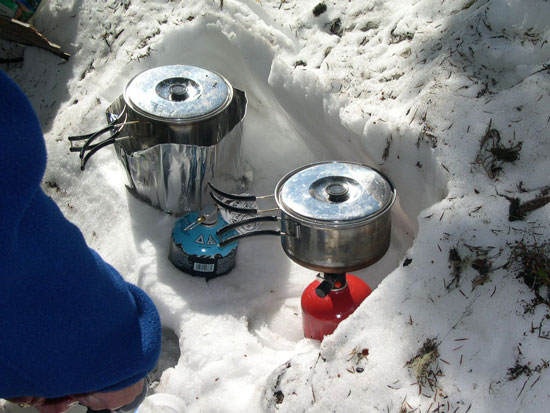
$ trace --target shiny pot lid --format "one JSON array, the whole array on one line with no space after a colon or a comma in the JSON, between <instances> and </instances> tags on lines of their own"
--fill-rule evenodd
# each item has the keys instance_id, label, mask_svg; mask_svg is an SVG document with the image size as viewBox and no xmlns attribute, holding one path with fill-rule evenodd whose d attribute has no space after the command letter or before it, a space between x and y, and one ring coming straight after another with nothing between
<instances>
[{"instance_id":1,"label":"shiny pot lid","mask_svg":"<svg viewBox=\"0 0 550 413\"><path fill-rule=\"evenodd\" d=\"M124 95L125 101L132 109L146 117L158 120L179 123L189 123L209 119L224 110L232 100L233 94L232 86L219 74L198 67L182 65L170 65L147 70L137 75L127 84Z\"/></svg>"},{"instance_id":2,"label":"shiny pot lid","mask_svg":"<svg viewBox=\"0 0 550 413\"><path fill-rule=\"evenodd\" d=\"M383 175L379 171L358 163L332 161L316 163L300 168L288 174L278 183L275 191L277 202L282 211L295 218L315 223L332 224L352 224L374 219L390 208L395 200L396 192L391 182Z\"/></svg>"}]
</instances>

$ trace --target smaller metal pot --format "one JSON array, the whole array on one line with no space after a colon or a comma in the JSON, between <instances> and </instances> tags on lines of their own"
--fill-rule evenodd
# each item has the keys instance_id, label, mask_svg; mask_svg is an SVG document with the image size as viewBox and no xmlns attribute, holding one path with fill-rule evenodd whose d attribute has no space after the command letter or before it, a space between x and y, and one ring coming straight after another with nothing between
<instances>
[{"instance_id":1,"label":"smaller metal pot","mask_svg":"<svg viewBox=\"0 0 550 413\"><path fill-rule=\"evenodd\" d=\"M381 258L389 248L391 233L391 217L390 210L396 199L396 191L390 180L381 172L362 164L349 162L330 161L311 164L294 170L282 178L276 186L274 195L281 216L254 217L253 221L267 221L280 220L280 230L251 232L223 240L222 245L246 236L268 234L280 234L283 250L292 260L305 267L317 271L328 273L343 273L360 269L372 264ZM219 231L220 235L236 226L230 224ZM239 224L243 225L252 221L248 220Z\"/></svg>"}]
</instances>

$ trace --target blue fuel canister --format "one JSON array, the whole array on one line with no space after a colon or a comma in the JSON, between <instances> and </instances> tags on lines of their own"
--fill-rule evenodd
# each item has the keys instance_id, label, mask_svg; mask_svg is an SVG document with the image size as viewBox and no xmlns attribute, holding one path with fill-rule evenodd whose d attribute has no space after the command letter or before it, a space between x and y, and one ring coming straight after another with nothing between
<instances>
[{"instance_id":1,"label":"blue fuel canister","mask_svg":"<svg viewBox=\"0 0 550 413\"><path fill-rule=\"evenodd\" d=\"M207 281L213 278L229 273L236 265L238 241L232 243L223 247L219 245L220 241L216 231L228 224L214 206L208 206L202 211L189 213L178 220L174 226L172 233L169 254L170 261L180 270L194 276L204 277ZM232 229L233 235L237 235L236 231Z\"/></svg>"}]
</instances>

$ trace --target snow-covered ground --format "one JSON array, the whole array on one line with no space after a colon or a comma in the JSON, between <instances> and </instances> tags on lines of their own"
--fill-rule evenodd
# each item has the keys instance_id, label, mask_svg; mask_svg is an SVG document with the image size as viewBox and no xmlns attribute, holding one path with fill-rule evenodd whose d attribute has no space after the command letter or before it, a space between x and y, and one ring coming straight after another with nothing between
<instances>
[{"instance_id":1,"label":"snow-covered ground","mask_svg":"<svg viewBox=\"0 0 550 413\"><path fill-rule=\"evenodd\" d=\"M144 288L157 304L165 327L178 335L180 354L175 365L165 369L154 391L179 396L191 412L329 412L547 412L550 386L550 278L549 213L550 41L550 2L542 0L365 0L361 1L275 0L202 0L191 2L164 0L49 0L33 20L37 29L72 55L68 63L42 50L2 44L3 55L24 55L24 63L1 66L24 88L39 115L50 155L43 188L82 230L88 242L129 280ZM300 295L316 274L289 261L275 236L240 241L236 268L229 275L209 282L180 273L167 259L170 232L176 220L135 199L125 190L126 176L112 149L98 152L82 173L76 155L69 153L67 136L93 131L104 125L104 111L132 76L147 68L177 63L201 66L224 74L234 86L247 92L250 106L245 120L244 151L254 175L252 193L271 194L277 181L294 168L318 160L351 160L378 167L391 177L400 196L392 215L392 244L386 256L375 265L355 273L376 289L355 313L321 344L302 337Z\"/></svg>"}]
</instances>

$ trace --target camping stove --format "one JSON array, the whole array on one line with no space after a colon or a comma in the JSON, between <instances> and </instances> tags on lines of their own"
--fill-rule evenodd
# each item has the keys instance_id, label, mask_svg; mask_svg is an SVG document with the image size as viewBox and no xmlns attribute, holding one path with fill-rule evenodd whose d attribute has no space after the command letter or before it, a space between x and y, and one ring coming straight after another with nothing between
<instances>
[{"instance_id":1,"label":"camping stove","mask_svg":"<svg viewBox=\"0 0 550 413\"><path fill-rule=\"evenodd\" d=\"M194 276L204 277L207 281L213 278L229 273L235 267L237 254L238 240L222 247L219 245L220 241L217 232L220 228L228 225L215 206L207 206L202 211L189 213L178 220L173 228L169 253L169 259L180 270ZM232 236L237 235L237 231L231 230Z\"/></svg>"},{"instance_id":2,"label":"camping stove","mask_svg":"<svg viewBox=\"0 0 550 413\"><path fill-rule=\"evenodd\" d=\"M284 251L290 259L302 266L318 272L320 280L312 282L302 294L303 325L305 337L322 340L324 336L332 333L340 322L349 316L371 292L370 287L360 279L346 272L368 267L383 257L390 245L391 235L391 208L397 197L395 188L389 179L381 172L362 164L352 162L326 161L303 166L287 174L278 182L273 195L277 204L275 209L235 209L221 198L244 201L255 201L261 197L228 194L210 185L213 200L224 209L257 215L253 218L241 221L238 225L263 221L280 222L276 230L251 231L245 235L225 237L226 231L233 230L235 225L230 225L217 232L222 238L221 247L246 236L270 234L279 236ZM260 216L262 212L280 211L280 216Z\"/></svg>"},{"instance_id":3,"label":"camping stove","mask_svg":"<svg viewBox=\"0 0 550 413\"><path fill-rule=\"evenodd\" d=\"M321 341L327 335L332 334L340 322L347 318L372 292L371 288L363 281L357 277L350 274L340 273L336 274L330 273L318 274L317 279L307 286L302 295L301 300L304 335L308 338L315 339Z\"/></svg>"}]
</instances>

